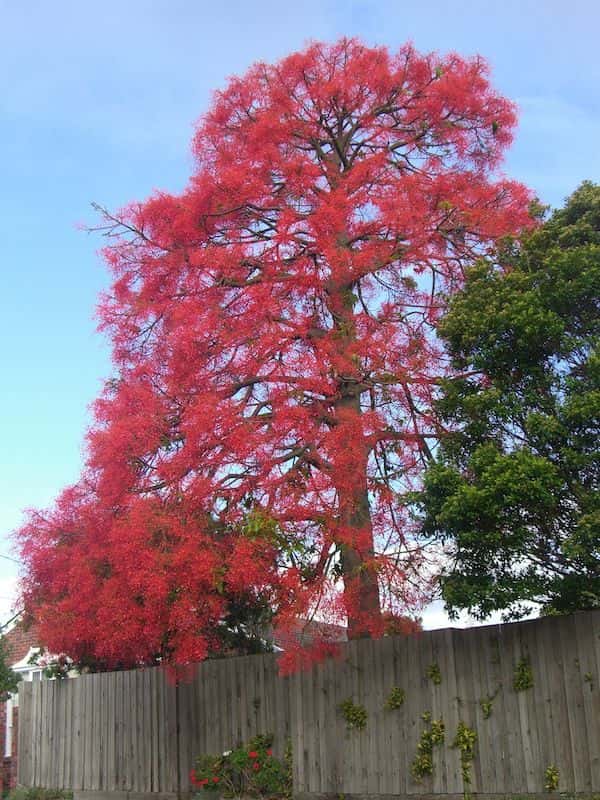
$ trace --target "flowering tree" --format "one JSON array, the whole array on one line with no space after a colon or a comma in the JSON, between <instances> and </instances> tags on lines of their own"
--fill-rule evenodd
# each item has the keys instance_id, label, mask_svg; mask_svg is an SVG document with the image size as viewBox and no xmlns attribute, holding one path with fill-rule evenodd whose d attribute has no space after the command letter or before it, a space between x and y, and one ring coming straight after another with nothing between
<instances>
[{"instance_id":1,"label":"flowering tree","mask_svg":"<svg viewBox=\"0 0 600 800\"><path fill-rule=\"evenodd\" d=\"M277 624L285 626L316 613L347 618L350 637L381 634L386 618L420 599L427 570L403 509L402 494L415 483L438 432L431 399L447 366L434 332L446 297L461 284L464 266L492 250L497 240L531 224L525 187L494 175L513 132L515 108L490 87L483 60L420 54L407 44L394 54L346 38L333 45L314 44L274 65L258 64L217 93L194 138L195 171L182 195L159 194L105 218L106 260L115 276L112 292L100 305L102 327L113 339L116 376L96 405L86 470L79 483L64 493L52 512L33 515L19 534L27 570L23 594L51 648L76 655L91 652L108 663L149 661L158 656L180 662L202 658L216 645L226 610L241 597L272 609Z\"/></svg>"}]
</instances>

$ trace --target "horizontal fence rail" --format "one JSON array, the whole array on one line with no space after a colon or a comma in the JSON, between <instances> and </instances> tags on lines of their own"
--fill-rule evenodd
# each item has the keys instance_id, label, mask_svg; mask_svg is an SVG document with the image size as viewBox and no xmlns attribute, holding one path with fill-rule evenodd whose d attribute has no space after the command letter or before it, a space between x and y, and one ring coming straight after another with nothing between
<instances>
[{"instance_id":1,"label":"horizontal fence rail","mask_svg":"<svg viewBox=\"0 0 600 800\"><path fill-rule=\"evenodd\" d=\"M133 793L180 796L190 793L189 773L199 753L218 753L248 741L256 733L273 733L276 755L282 755L288 739L292 746L295 795L462 795L464 791L494 795L543 793L550 768L558 770L558 792L600 793L600 610L565 616L463 630L449 629L409 636L352 642L341 646L341 656L289 677L279 677L275 655L239 657L207 661L194 668L186 680L177 683L161 668L81 676L72 680L23 683L20 688L18 783L27 786L71 789L78 793ZM443 740L431 747L432 773L415 776L415 757L427 750L427 736L433 725L439 733L443 724ZM367 713L364 728L353 727L339 707L347 700ZM477 735L472 758L455 745L458 730Z\"/></svg>"}]
</instances>

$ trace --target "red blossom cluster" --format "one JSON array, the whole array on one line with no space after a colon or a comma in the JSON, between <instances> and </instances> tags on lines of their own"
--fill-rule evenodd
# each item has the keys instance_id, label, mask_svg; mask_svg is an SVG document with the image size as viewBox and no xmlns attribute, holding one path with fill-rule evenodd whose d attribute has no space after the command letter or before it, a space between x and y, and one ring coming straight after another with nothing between
<instances>
[{"instance_id":1,"label":"red blossom cluster","mask_svg":"<svg viewBox=\"0 0 600 800\"><path fill-rule=\"evenodd\" d=\"M426 598L430 571L426 553L413 536L402 495L418 483L420 470L441 428L431 408L436 386L450 368L434 333L447 296L460 285L466 265L492 251L499 239L529 226L529 193L521 184L493 175L512 136L516 110L489 85L483 60L419 53L407 44L394 53L345 39L331 45L314 44L274 65L258 64L217 93L194 138L195 169L185 190L177 196L161 192L106 219L106 259L115 281L100 306L101 326L113 342L115 376L95 405L84 473L48 512L33 512L17 536L26 570L22 595L49 649L80 659L94 657L109 666L170 661L179 664L200 660L220 645L215 633L240 596L269 604L280 629L311 617L348 621L350 636L381 635L386 625L382 611L398 613ZM308 660L328 654L328 642L314 642ZM303 660L291 653L289 667Z\"/></svg>"},{"instance_id":2,"label":"red blossom cluster","mask_svg":"<svg viewBox=\"0 0 600 800\"><path fill-rule=\"evenodd\" d=\"M219 783L220 779L218 776L213 776L212 779L206 778L201 778L197 776L195 771L196 770L192 769L189 776L192 784L197 786L204 787L210 784L211 782L215 784Z\"/></svg>"}]
</instances>

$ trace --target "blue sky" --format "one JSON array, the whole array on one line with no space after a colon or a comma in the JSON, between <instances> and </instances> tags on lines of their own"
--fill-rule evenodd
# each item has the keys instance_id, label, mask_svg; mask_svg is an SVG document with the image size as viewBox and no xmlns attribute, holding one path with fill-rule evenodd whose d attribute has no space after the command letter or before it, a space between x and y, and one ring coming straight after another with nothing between
<instances>
[{"instance_id":1,"label":"blue sky","mask_svg":"<svg viewBox=\"0 0 600 800\"><path fill-rule=\"evenodd\" d=\"M107 345L95 332L94 311L97 295L107 284L107 275L97 254L101 238L78 230L77 223L94 224L93 200L114 209L159 187L173 191L183 187L191 167L189 144L195 122L208 105L212 91L257 60L275 60L312 39L331 40L350 34L393 49L410 38L419 49L483 54L491 63L494 85L521 106L521 123L505 172L532 186L544 202L557 205L585 178L600 181L600 61L597 57L600 5L594 0L431 0L422 4L409 0L306 0L300 3L197 0L108 0L95 4L59 0L22 3L0 0L0 333L4 360L0 398L0 555L11 554L7 534L19 524L23 507L47 505L63 486L76 479L81 465L83 436L89 421L88 408L110 370ZM8 616L17 565L0 558L0 622Z\"/></svg>"}]
</instances>

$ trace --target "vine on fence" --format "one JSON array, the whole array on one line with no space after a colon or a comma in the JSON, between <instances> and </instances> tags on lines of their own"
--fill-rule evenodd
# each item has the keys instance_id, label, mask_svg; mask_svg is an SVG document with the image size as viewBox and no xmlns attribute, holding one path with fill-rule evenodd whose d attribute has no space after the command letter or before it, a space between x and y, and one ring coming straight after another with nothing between
<instances>
[{"instance_id":1,"label":"vine on fence","mask_svg":"<svg viewBox=\"0 0 600 800\"><path fill-rule=\"evenodd\" d=\"M477 739L477 735L474 729L470 728L463 721L459 721L455 737L452 746L460 750L461 771L463 783L463 794L464 800L470 800L471 796L470 788L472 783L471 768L474 757L474 750Z\"/></svg>"},{"instance_id":2,"label":"vine on fence","mask_svg":"<svg viewBox=\"0 0 600 800\"><path fill-rule=\"evenodd\" d=\"M432 721L431 712L425 712L421 717L428 727L423 731L417 746L417 753L411 765L411 771L413 776L417 781L421 781L424 776L433 774L433 751L434 747L443 744L445 737L445 726L442 719Z\"/></svg>"}]
</instances>

